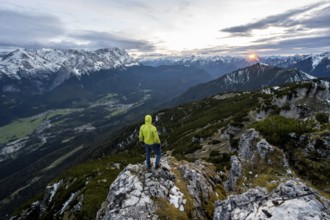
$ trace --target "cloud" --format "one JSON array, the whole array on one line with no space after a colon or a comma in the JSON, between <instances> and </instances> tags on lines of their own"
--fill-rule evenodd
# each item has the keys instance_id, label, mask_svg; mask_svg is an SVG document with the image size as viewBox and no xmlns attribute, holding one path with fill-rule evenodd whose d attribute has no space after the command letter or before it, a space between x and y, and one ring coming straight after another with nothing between
<instances>
[{"instance_id":1,"label":"cloud","mask_svg":"<svg viewBox=\"0 0 330 220\"><path fill-rule=\"evenodd\" d=\"M115 34L106 32L90 31L80 31L80 32L73 34L70 35L72 38L89 42L87 46L93 48L97 48L118 47L124 49L136 49L142 51L151 51L155 49L153 45L149 42L144 40L134 39L129 38Z\"/></svg>"},{"instance_id":2,"label":"cloud","mask_svg":"<svg viewBox=\"0 0 330 220\"><path fill-rule=\"evenodd\" d=\"M329 43L330 41L330 35L323 35L325 36L306 37L302 38L294 39L283 40L278 42L271 45L265 44L266 45L261 45L257 46L260 48L264 47L277 49L280 50L295 50L295 48L302 48L305 50L313 50L311 49L330 47Z\"/></svg>"},{"instance_id":3,"label":"cloud","mask_svg":"<svg viewBox=\"0 0 330 220\"><path fill-rule=\"evenodd\" d=\"M51 38L55 36L62 35L64 31L63 25L60 20L55 17L47 15L39 15L22 13L17 11L13 11L0 9L0 28L1 32L0 39L0 46L22 46L26 45L33 46L39 45L45 40Z\"/></svg>"},{"instance_id":4,"label":"cloud","mask_svg":"<svg viewBox=\"0 0 330 220\"><path fill-rule=\"evenodd\" d=\"M35 48L49 47L50 48L95 48L118 47L122 49L133 49L143 51L151 51L155 48L152 44L144 40L135 39L120 35L106 32L90 31L70 31L65 29L61 20L54 16L37 14L0 9L0 28L1 32L0 39L0 47L12 47Z\"/></svg>"},{"instance_id":5,"label":"cloud","mask_svg":"<svg viewBox=\"0 0 330 220\"><path fill-rule=\"evenodd\" d=\"M329 6L321 10L320 13L315 13L313 17L305 19L304 18L296 19L295 17L318 7L324 5L324 1L319 3L313 4L303 8L292 10L287 11L287 12L276 15L269 16L263 19L243 25L231 27L220 30L220 31L229 33L234 36L250 36L252 31L258 29L265 29L269 27L282 27L289 28L298 25L302 25L302 26L311 28L324 27L329 23L329 12L328 14Z\"/></svg>"},{"instance_id":6,"label":"cloud","mask_svg":"<svg viewBox=\"0 0 330 220\"><path fill-rule=\"evenodd\" d=\"M222 1L212 0L204 2L193 0L171 0L163 1L141 0L97 0L92 2L88 0L54 1L29 0L25 1L16 0L6 1L0 1L0 29L0 47L13 47L36 48L46 47L53 48L77 48L90 49L110 47L118 47L140 55L154 54L158 57L159 53L168 54L192 54L197 53L205 55L224 54L242 54L249 50L257 50L264 51L268 50L279 51L281 48L286 51L291 47L295 53L297 47L312 49L319 45L320 49L329 48L325 42L330 31L329 21L330 17L330 1L321 0L304 8L297 7L312 1L304 0L296 4L276 3L273 7L281 7L283 13L268 16L250 23L237 23L251 16L251 10L259 6L263 13L255 13L255 16L268 15L272 13L271 0L258 0L252 4L242 0L226 0ZM230 26L231 22L242 25ZM215 20L222 21L214 26ZM226 28L217 25L228 25ZM177 51L187 47L187 50ZM220 34L218 29L222 29Z\"/></svg>"},{"instance_id":7,"label":"cloud","mask_svg":"<svg viewBox=\"0 0 330 220\"><path fill-rule=\"evenodd\" d=\"M227 47L220 46L209 48L202 49L189 52L202 55L214 55L222 53L226 54L239 55L244 55L249 53L252 51L256 52L261 55L291 54L294 53L307 54L315 52L315 53L319 52L323 52L326 50L330 50L330 44L329 46L330 38L330 32L321 36L317 36L311 37L309 36L301 38L291 39L284 39L274 42L270 43L265 41L262 43L256 45L240 46L225 46Z\"/></svg>"},{"instance_id":8,"label":"cloud","mask_svg":"<svg viewBox=\"0 0 330 220\"><path fill-rule=\"evenodd\" d=\"M330 24L330 6L328 6L318 11L314 15L314 16L300 23L304 26L308 28L323 28L330 29L329 22Z\"/></svg>"}]
</instances>

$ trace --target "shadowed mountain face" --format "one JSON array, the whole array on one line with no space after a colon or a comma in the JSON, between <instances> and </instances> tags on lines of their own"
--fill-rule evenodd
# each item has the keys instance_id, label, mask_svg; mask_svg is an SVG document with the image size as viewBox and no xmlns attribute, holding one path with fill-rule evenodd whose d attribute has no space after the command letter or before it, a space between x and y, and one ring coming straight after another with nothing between
<instances>
[{"instance_id":1,"label":"shadowed mountain face","mask_svg":"<svg viewBox=\"0 0 330 220\"><path fill-rule=\"evenodd\" d=\"M210 74L198 68L179 65L151 67L140 65L123 50L115 48L112 49L101 49L93 51L56 49L42 49L38 50L18 49L9 53L1 53L0 60L0 126L8 123L15 118L26 117L56 108L71 108L84 107L110 93L115 94L125 104L139 101L149 98L156 105L178 95L193 85L211 80Z\"/></svg>"},{"instance_id":2,"label":"shadowed mountain face","mask_svg":"<svg viewBox=\"0 0 330 220\"><path fill-rule=\"evenodd\" d=\"M189 67L181 65L152 67L140 65L115 65L107 69L95 69L91 62L86 68L94 71L82 72L73 72L68 68L55 66L55 72L43 72L19 69L14 75L0 73L0 168L0 215L17 207L24 200L40 190L40 187L65 169L75 164L86 160L96 155L100 157L101 153L99 144L108 138L108 136L129 123L141 119L148 112L155 111L163 103L180 94L192 86L212 79L208 73L194 67ZM72 52L77 58L68 63L72 70L83 70L84 56L86 61L88 53ZM36 60L31 58L31 53L22 52L23 56L19 56L16 63L11 63L15 67L26 59L31 63ZM14 54L1 58L8 61ZM110 63L119 64L114 60L108 59ZM108 51L98 51L102 54ZM92 59L95 55L89 54ZM43 63L38 62L36 67ZM5 69L10 67L9 62ZM123 57L119 56L119 60Z\"/></svg>"},{"instance_id":3,"label":"shadowed mountain face","mask_svg":"<svg viewBox=\"0 0 330 220\"><path fill-rule=\"evenodd\" d=\"M314 55L308 56L308 57L293 65L293 67L295 67L316 77L325 78L330 78L330 53L326 52L318 55Z\"/></svg>"},{"instance_id":4,"label":"shadowed mountain face","mask_svg":"<svg viewBox=\"0 0 330 220\"><path fill-rule=\"evenodd\" d=\"M186 102L203 98L211 96L220 93L230 92L245 91L253 91L264 87L271 86L276 86L288 83L296 82L306 80L314 78L313 77L297 69L293 68L279 68L258 63L253 65L227 74L223 76L209 82L197 85L191 88L180 96L173 100L175 103Z\"/></svg>"},{"instance_id":5,"label":"shadowed mountain face","mask_svg":"<svg viewBox=\"0 0 330 220\"><path fill-rule=\"evenodd\" d=\"M110 93L116 94L121 101L126 104L148 99L152 102L154 106L166 101L180 94L190 87L199 83L211 80L211 76L207 72L193 67L179 66L161 66L157 67L139 66L125 67L127 68L102 70L88 74L84 74L80 76L70 74L64 70L61 70L56 74L43 79L32 77L23 77L19 79L4 76L0 81L0 87L2 87L0 102L1 107L0 120L0 124L5 124L16 118L29 116L43 112L55 108L71 108L84 107ZM56 87L49 89L57 79L62 77L66 78Z\"/></svg>"},{"instance_id":6,"label":"shadowed mountain face","mask_svg":"<svg viewBox=\"0 0 330 220\"><path fill-rule=\"evenodd\" d=\"M254 63L242 57L223 56L207 57L203 57L192 56L188 57L172 57L155 59L151 59L141 60L140 62L145 65L153 66L168 65L179 65L192 66L197 68L202 69L208 72L215 78L227 73L231 72L240 68L248 66Z\"/></svg>"}]
</instances>

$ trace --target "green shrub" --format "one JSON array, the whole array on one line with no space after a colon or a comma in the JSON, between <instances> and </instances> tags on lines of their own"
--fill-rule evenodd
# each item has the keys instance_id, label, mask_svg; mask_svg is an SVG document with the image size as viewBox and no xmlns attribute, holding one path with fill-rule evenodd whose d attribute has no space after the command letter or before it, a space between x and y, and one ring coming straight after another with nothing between
<instances>
[{"instance_id":1,"label":"green shrub","mask_svg":"<svg viewBox=\"0 0 330 220\"><path fill-rule=\"evenodd\" d=\"M220 152L217 150L212 150L210 153L210 157L215 157L220 155Z\"/></svg>"},{"instance_id":2,"label":"green shrub","mask_svg":"<svg viewBox=\"0 0 330 220\"><path fill-rule=\"evenodd\" d=\"M208 144L216 145L221 143L221 141L216 139L214 139Z\"/></svg>"},{"instance_id":3,"label":"green shrub","mask_svg":"<svg viewBox=\"0 0 330 220\"><path fill-rule=\"evenodd\" d=\"M283 110L287 111L291 109L290 106L290 104L286 104L280 109Z\"/></svg>"},{"instance_id":4,"label":"green shrub","mask_svg":"<svg viewBox=\"0 0 330 220\"><path fill-rule=\"evenodd\" d=\"M317 121L321 124L323 124L328 123L329 119L329 118L328 114L324 113L317 113L315 117Z\"/></svg>"},{"instance_id":5,"label":"green shrub","mask_svg":"<svg viewBox=\"0 0 330 220\"><path fill-rule=\"evenodd\" d=\"M229 170L230 164L230 159L232 155L235 155L232 153L221 153L217 155L207 159L207 161L213 163L215 166L217 170L225 171L228 167Z\"/></svg>"},{"instance_id":6,"label":"green shrub","mask_svg":"<svg viewBox=\"0 0 330 220\"><path fill-rule=\"evenodd\" d=\"M237 149L239 144L240 139L238 138L233 138L231 135L230 138L230 144L233 149Z\"/></svg>"},{"instance_id":7,"label":"green shrub","mask_svg":"<svg viewBox=\"0 0 330 220\"><path fill-rule=\"evenodd\" d=\"M298 137L305 133L313 132L313 127L315 126L315 122L310 120L306 121L303 121L295 119L283 117L284 116L274 115L262 121L254 123L251 127L253 127L257 130L261 132L264 137L271 143L275 145L284 145L289 142L292 138L290 135L293 133Z\"/></svg>"}]
</instances>

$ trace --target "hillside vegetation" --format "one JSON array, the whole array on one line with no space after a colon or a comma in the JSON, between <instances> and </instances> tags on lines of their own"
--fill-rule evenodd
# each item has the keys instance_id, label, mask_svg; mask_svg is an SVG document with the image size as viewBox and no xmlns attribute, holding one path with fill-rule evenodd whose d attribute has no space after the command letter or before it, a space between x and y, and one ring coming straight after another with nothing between
<instances>
[{"instance_id":1,"label":"hillside vegetation","mask_svg":"<svg viewBox=\"0 0 330 220\"><path fill-rule=\"evenodd\" d=\"M264 187L270 192L286 180L299 177L306 184L318 190L330 189L330 151L329 147L330 139L329 106L324 102L329 96L329 83L315 80L285 86L279 89L268 88L255 92L243 92L227 94L221 94L170 109L165 109L152 115L161 137L163 154L170 155L176 158L178 164L169 163L172 170L178 170L181 162L186 161L193 162L197 160L204 160L214 165L214 170L221 178L220 184L216 184L216 190L218 197L213 199L225 200L228 195L242 193L253 187L259 186ZM71 168L59 176L49 184L50 188L56 183L61 183L50 201L46 192L39 195L15 212L24 219L30 212L35 217L47 219L51 216L61 219L89 219L95 217L97 212L105 198L110 185L115 179L121 170L128 164L144 163L144 149L138 142L138 130L140 123L125 128L100 144L97 155L102 152L103 156L98 159L87 162ZM235 157L241 162L241 174L235 177L231 182ZM205 218L211 218L215 205L205 203L202 207L205 211ZM159 199L159 206L171 210L171 205ZM265 146L271 145L265 155L258 147L261 143ZM184 185L189 183L182 179L178 173L174 172ZM322 192L323 196L330 198L330 192ZM191 208L186 211L185 216L191 216ZM249 147L245 144L249 139ZM255 135L251 139L248 135ZM35 205L30 205L33 200Z\"/></svg>"}]
</instances>

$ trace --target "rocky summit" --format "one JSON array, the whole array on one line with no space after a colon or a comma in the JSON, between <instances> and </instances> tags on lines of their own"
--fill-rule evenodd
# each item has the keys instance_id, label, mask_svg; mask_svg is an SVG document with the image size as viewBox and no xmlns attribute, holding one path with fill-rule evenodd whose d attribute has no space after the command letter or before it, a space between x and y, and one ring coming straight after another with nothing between
<instances>
[{"instance_id":1,"label":"rocky summit","mask_svg":"<svg viewBox=\"0 0 330 220\"><path fill-rule=\"evenodd\" d=\"M190 212L191 217L195 219L201 219L206 218L208 214L205 210L205 204L213 198L216 190L216 186L220 181L220 177L215 173L213 165L199 160L192 163L177 161L172 157L166 157L161 160L161 168L157 169L153 168L148 171L143 164L130 164L122 171L114 182L110 186L108 197L97 214L97 219L157 219L162 218L164 214L174 217L180 217L187 218L185 213ZM171 213L163 213L172 206Z\"/></svg>"},{"instance_id":2,"label":"rocky summit","mask_svg":"<svg viewBox=\"0 0 330 220\"><path fill-rule=\"evenodd\" d=\"M218 185L222 182L219 174L214 171L213 165L201 160L191 163L184 161L178 161L172 157L166 157L161 160L162 168L147 170L144 164L130 164L122 171L110 187L108 197L97 214L96 219L164 219L164 212L168 211L168 207L172 207L166 218L173 219L215 219L224 220L237 219L241 220L248 219L290 219L295 220L320 219L330 219L330 200L323 197L319 192L303 183L299 178L292 177L284 181L269 193L266 188L258 186L240 194L229 195L226 200L221 200L222 194L218 190ZM226 182L226 192L237 190L235 186L229 184L233 184L233 174L237 180L242 173L242 165L245 154L241 153L239 157L233 156L231 160L232 164L231 173ZM240 148L246 150L259 135L256 131L252 129L242 136ZM266 157L267 153L273 154L274 149L263 139L256 144L260 156ZM208 214L206 206L215 207L213 217ZM268 151L260 150L260 145L267 146Z\"/></svg>"}]
</instances>

